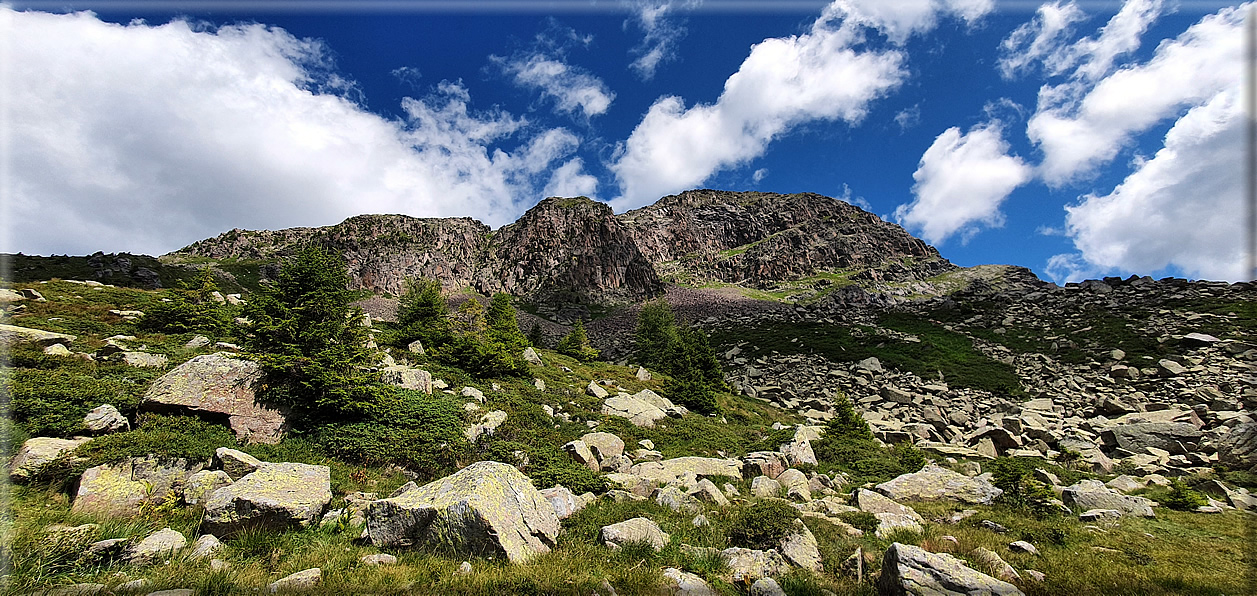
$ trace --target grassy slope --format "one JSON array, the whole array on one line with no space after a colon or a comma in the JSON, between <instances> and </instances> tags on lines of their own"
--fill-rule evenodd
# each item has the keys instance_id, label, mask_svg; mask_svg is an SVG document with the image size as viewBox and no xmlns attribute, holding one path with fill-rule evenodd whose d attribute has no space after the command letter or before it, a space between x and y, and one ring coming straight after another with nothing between
<instances>
[{"instance_id":1,"label":"grassy slope","mask_svg":"<svg viewBox=\"0 0 1257 596\"><path fill-rule=\"evenodd\" d=\"M745 593L746 587L727 584L716 562L685 556L676 545L725 547L736 510L707 510L711 529L693 528L690 514L674 513L649 503L615 503L603 499L566 522L558 549L521 566L475 558L471 575L455 574L460 560L423 552L398 550L399 566L378 568L361 565L358 557L378 550L353 541L358 532L314 529L240 535L228 542L224 557L233 567L227 572L209 572L207 564L176 556L170 563L140 569L118 565L85 566L69 557L74 545L48 545L38 533L47 524L98 522L104 527L96 539L141 535L168 525L193 539L198 533L199 515L186 509L155 507L133 520L105 520L70 513L64 485L5 488L9 511L0 524L0 541L7 545L3 558L11 563L8 591L21 592L37 586L93 581L114 585L126 579L147 578L149 590L190 586L207 595L254 591L289 573L315 566L322 567L327 590L380 593L451 593L590 594L606 579L622 594L655 593L662 583L661 569L677 565L706 577L725 594ZM1245 525L1251 538L1253 517L1235 513L1217 516L1160 511L1156 520L1129 520L1093 533L1072 519L1036 520L998 508L975 507L981 514L958 526L927 524L924 535L899 535L897 539L962 554L979 545L995 550L1020 569L1033 568L1049 574L1046 584L1022 583L1028 594L1243 594ZM531 379L472 379L456 369L431 368L455 389L467 384L481 388L489 399L481 410L504 409L512 415L503 432L564 442L588 431L585 420L600 420L599 429L619 433L631 450L639 439L650 439L665 456L737 454L776 447L770 424L795 422L794 417L756 401L729 395L719 397L727 422L693 415L645 430L600 415L597 401L583 394L589 379L613 379L628 391L660 387L659 381L639 382L630 369L602 363L581 363L548 351L541 352L551 366L532 371L548 385L545 394L529 393ZM137 334L136 344L168 355L174 364L203 352L181 348L191 335L141 334L132 323L106 313L110 309L142 309L156 300L156 293L55 283L33 284L50 300L32 304L12 323L79 334L72 349L89 352L115 333ZM264 460L315 463L332 466L335 508L347 492L361 490L387 494L406 480L389 468L353 464L325 457L311 443L291 438L278 445L243 447ZM874 590L836 572L840 563L858 547L879 556L889 543L872 537L853 539L822 521L807 520L819 541L827 572L820 577L800 572L781 579L789 594L818 594L821 587L839 594L872 594ZM776 348L801 345L876 355L885 361L938 365L909 342L874 340L836 329L778 328ZM614 554L596 543L599 527L637 515L654 519L675 538L659 555L633 547ZM157 373L118 365L64 362L54 365L66 374L131 384L125 392L107 387L121 407L134 409L134 399ZM539 399L572 414L574 421L544 428L529 426L541 404L520 398ZM930 340L948 347L941 362L964 362L965 344L946 335ZM64 406L65 419L74 420L99 394L58 402L53 390L49 399ZM882 321L885 326L923 337L936 332L911 319ZM1010 554L1006 544L1022 537L1040 547L1040 557ZM1012 530L1005 536L978 527L977 519L994 519ZM925 518L943 517L953 506L919 505ZM21 441L32 422L19 418L12 437ZM39 364L38 351L26 350L23 362ZM940 539L944 534L957 537L959 549ZM749 480L736 484L747 495ZM876 572L881 560L874 560L868 570Z\"/></svg>"}]
</instances>

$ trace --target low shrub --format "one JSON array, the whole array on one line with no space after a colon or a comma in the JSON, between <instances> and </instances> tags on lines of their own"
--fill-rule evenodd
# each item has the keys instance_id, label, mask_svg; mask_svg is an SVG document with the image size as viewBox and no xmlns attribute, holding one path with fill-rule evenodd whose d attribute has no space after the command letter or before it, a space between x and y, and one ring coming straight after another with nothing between
<instances>
[{"instance_id":1,"label":"low shrub","mask_svg":"<svg viewBox=\"0 0 1257 596\"><path fill-rule=\"evenodd\" d=\"M1034 459L1000 457L987 465L987 469L992 473L992 483L1004 492L997 498L997 502L1013 510L1028 512L1040 517L1044 517L1060 511L1050 502L1056 497L1051 489L1032 477L1036 466Z\"/></svg>"},{"instance_id":2,"label":"low shrub","mask_svg":"<svg viewBox=\"0 0 1257 596\"><path fill-rule=\"evenodd\" d=\"M875 532L879 524L879 521L874 514L863 511L858 511L854 512L844 512L839 514L838 518L842 521L850 525L867 533Z\"/></svg>"},{"instance_id":3,"label":"low shrub","mask_svg":"<svg viewBox=\"0 0 1257 596\"><path fill-rule=\"evenodd\" d=\"M103 374L103 368L93 365L58 368L21 368L13 371L10 383L11 416L32 436L68 437L82 432L82 422L88 411L103 404L112 404L124 414L133 414L146 385L146 380L124 378Z\"/></svg>"},{"instance_id":4,"label":"low shrub","mask_svg":"<svg viewBox=\"0 0 1257 596\"><path fill-rule=\"evenodd\" d=\"M78 448L76 453L89 459L87 466L118 462L131 457L143 457L151 454L169 458L184 458L194 461L209 461L218 447L237 447L234 433L225 426L191 416L171 416L149 413L139 415L136 430L101 436Z\"/></svg>"},{"instance_id":5,"label":"low shrub","mask_svg":"<svg viewBox=\"0 0 1257 596\"><path fill-rule=\"evenodd\" d=\"M368 465L398 464L426 478L434 478L453 471L459 459L468 453L468 444L462 432L463 423L461 409L453 400L428 396L419 392L387 387L381 390L382 396L367 417L354 421L324 424L312 433L315 444L328 455L350 462Z\"/></svg>"},{"instance_id":6,"label":"low shrub","mask_svg":"<svg viewBox=\"0 0 1257 596\"><path fill-rule=\"evenodd\" d=\"M779 500L765 500L740 509L735 515L728 534L729 540L734 546L762 550L779 547L779 543L795 529L795 520L799 518L798 510L789 504Z\"/></svg>"},{"instance_id":7,"label":"low shrub","mask_svg":"<svg viewBox=\"0 0 1257 596\"><path fill-rule=\"evenodd\" d=\"M1161 504L1172 509L1181 510L1192 510L1208 504L1206 497L1201 493L1191 488L1180 479L1175 478L1171 480L1168 493L1164 496L1158 499Z\"/></svg>"}]
</instances>

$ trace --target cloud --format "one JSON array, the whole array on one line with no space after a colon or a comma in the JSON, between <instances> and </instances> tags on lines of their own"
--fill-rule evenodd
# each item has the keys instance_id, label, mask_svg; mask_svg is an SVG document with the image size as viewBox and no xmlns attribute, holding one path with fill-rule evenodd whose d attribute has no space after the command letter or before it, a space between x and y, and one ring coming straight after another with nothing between
<instances>
[{"instance_id":1,"label":"cloud","mask_svg":"<svg viewBox=\"0 0 1257 596\"><path fill-rule=\"evenodd\" d=\"M940 15L951 14L973 24L994 9L995 0L836 0L825 9L825 18L832 19L842 18L852 22L879 30L894 43L902 43L913 34L926 32L934 28Z\"/></svg>"},{"instance_id":2,"label":"cloud","mask_svg":"<svg viewBox=\"0 0 1257 596\"><path fill-rule=\"evenodd\" d=\"M922 16L930 10L955 12L967 19L977 17L990 2L917 0L903 3L859 2L840 0L827 7L806 34L782 38L769 38L755 45L736 73L728 78L716 103L687 106L681 97L667 96L657 100L618 151L610 167L619 182L621 195L611 202L618 209L635 208L670 193L697 186L718 170L739 165L763 154L769 142L801 123L817 120L840 120L854 124L862 120L870 103L899 86L907 76L905 53L895 48L877 50L864 47L864 27L875 26L896 35L919 31L933 24L933 17ZM894 8L904 5L912 10Z\"/></svg>"},{"instance_id":3,"label":"cloud","mask_svg":"<svg viewBox=\"0 0 1257 596\"><path fill-rule=\"evenodd\" d=\"M583 172L583 161L576 156L554 170L550 179L543 191L544 196L549 197L555 196L566 197L582 196L596 198L597 178Z\"/></svg>"},{"instance_id":4,"label":"cloud","mask_svg":"<svg viewBox=\"0 0 1257 596\"><path fill-rule=\"evenodd\" d=\"M1173 40L1162 43L1148 62L1119 69L1091 84L1086 82L1094 73L1109 69L1114 52L1129 45L1103 43L1112 30L1114 39L1129 40L1128 35L1150 11L1127 11L1132 6L1147 7L1147 2L1132 0L1109 23L1097 41L1087 44L1091 49L1087 59L1078 61L1076 81L1041 88L1037 112L1029 120L1026 133L1045 155L1039 171L1046 182L1059 186L1090 174L1098 167L1109 162L1139 134L1183 109L1206 101L1220 90L1236 84L1243 67L1243 21L1246 9L1233 7L1205 17ZM1127 24L1117 27L1120 18L1127 18Z\"/></svg>"},{"instance_id":5,"label":"cloud","mask_svg":"<svg viewBox=\"0 0 1257 596\"><path fill-rule=\"evenodd\" d=\"M3 142L13 148L5 196L13 233L5 235L2 251L89 253L98 250L159 254L228 229L326 225L363 212L442 216L473 215L494 226L511 221L549 180L548 165L567 159L579 141L564 129L540 129L501 110L473 111L468 90L459 83L443 82L428 96L403 100L404 119L384 119L353 101L353 83L337 77L327 49L320 42L299 39L280 29L254 24L212 28L175 21L162 25L104 23L88 12L60 15L0 8L0 19L6 20L8 83L3 91L9 122ZM507 142L520 147L508 152L495 146ZM569 168L568 179L578 180L580 174Z\"/></svg>"},{"instance_id":6,"label":"cloud","mask_svg":"<svg viewBox=\"0 0 1257 596\"><path fill-rule=\"evenodd\" d=\"M1246 279L1244 246L1243 137L1244 113L1238 84L1214 95L1204 104L1191 108L1165 135L1164 147L1143 163L1108 195L1086 195L1078 205L1067 207L1066 229L1079 254L1062 256L1062 262L1076 263L1074 269L1086 272L1149 272L1175 266L1189 277L1233 281Z\"/></svg>"},{"instance_id":7,"label":"cloud","mask_svg":"<svg viewBox=\"0 0 1257 596\"><path fill-rule=\"evenodd\" d=\"M914 127L920 122L921 116L921 111L918 103L897 113L894 118L894 122L899 126L901 131L905 131L910 128Z\"/></svg>"},{"instance_id":8,"label":"cloud","mask_svg":"<svg viewBox=\"0 0 1257 596\"><path fill-rule=\"evenodd\" d=\"M1063 4L1059 2L1040 5L1033 20L1020 26L1001 43L1001 54L998 63L1001 74L1008 79L1014 78L1019 72L1028 70L1037 62L1056 62L1052 57L1060 54L1065 40L1070 33L1072 25L1086 19L1085 15L1074 2Z\"/></svg>"},{"instance_id":9,"label":"cloud","mask_svg":"<svg viewBox=\"0 0 1257 596\"><path fill-rule=\"evenodd\" d=\"M767 168L761 168L754 171L752 175L752 181L757 184L760 182L768 175L769 171Z\"/></svg>"},{"instance_id":10,"label":"cloud","mask_svg":"<svg viewBox=\"0 0 1257 596\"><path fill-rule=\"evenodd\" d=\"M1002 138L1000 122L988 122L962 134L959 128L953 127L940 134L922 156L919 166L913 176L916 181L913 190L915 197L911 203L899 206L895 212L895 219L907 227L918 230L927 242L938 244L957 233L972 233L978 224L996 227L1002 225L1003 217L999 209L1001 204L1014 189L1032 178L1032 170L1021 158L1007 155L1008 145Z\"/></svg>"},{"instance_id":11,"label":"cloud","mask_svg":"<svg viewBox=\"0 0 1257 596\"><path fill-rule=\"evenodd\" d=\"M642 41L631 49L630 53L638 57L630 64L630 69L643 80L651 80L662 64L676 59L677 45L686 33L685 26L671 15L678 10L697 8L702 0L635 0L629 3L634 15L625 24L632 23L644 33Z\"/></svg>"},{"instance_id":12,"label":"cloud","mask_svg":"<svg viewBox=\"0 0 1257 596\"><path fill-rule=\"evenodd\" d=\"M578 68L566 64L561 57L538 53L508 60L494 57L518 86L539 90L543 96L554 99L556 112L569 113L581 112L586 118L602 114L608 110L615 96L601 79Z\"/></svg>"}]
</instances>

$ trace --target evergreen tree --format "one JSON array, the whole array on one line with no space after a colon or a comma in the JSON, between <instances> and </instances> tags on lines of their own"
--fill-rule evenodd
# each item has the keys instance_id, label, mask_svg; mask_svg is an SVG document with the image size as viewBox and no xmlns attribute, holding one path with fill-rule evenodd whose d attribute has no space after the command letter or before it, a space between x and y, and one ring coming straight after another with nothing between
<instances>
[{"instance_id":1,"label":"evergreen tree","mask_svg":"<svg viewBox=\"0 0 1257 596\"><path fill-rule=\"evenodd\" d=\"M406 280L404 294L399 298L396 338L392 343L398 347L405 347L415 340L421 340L426 349L436 347L448 341L450 334L450 325L448 305L442 293L440 283L433 279Z\"/></svg>"},{"instance_id":2,"label":"evergreen tree","mask_svg":"<svg viewBox=\"0 0 1257 596\"><path fill-rule=\"evenodd\" d=\"M528 345L528 341L523 335L519 327L516 312L512 304L512 299L509 294L497 293L492 298L486 317L489 339L501 343L512 351L520 352Z\"/></svg>"},{"instance_id":3,"label":"evergreen tree","mask_svg":"<svg viewBox=\"0 0 1257 596\"><path fill-rule=\"evenodd\" d=\"M671 357L670 350L677 338L675 318L668 304L662 298L643 304L639 312L635 336L637 359L642 365L662 370Z\"/></svg>"},{"instance_id":4,"label":"evergreen tree","mask_svg":"<svg viewBox=\"0 0 1257 596\"><path fill-rule=\"evenodd\" d=\"M540 325L538 322L534 322L528 334L528 342L530 346L537 348L544 348L544 335Z\"/></svg>"},{"instance_id":5,"label":"evergreen tree","mask_svg":"<svg viewBox=\"0 0 1257 596\"><path fill-rule=\"evenodd\" d=\"M299 418L331 418L349 413L360 414L369 409L378 396L378 375L368 372L365 367L373 363L372 352L366 347L370 332L361 323L364 313L351 305L353 294L347 288L349 279L344 260L320 248L312 246L302 250L283 265L276 284L251 299L244 312L252 323L244 343L260 364L263 374L263 396L267 401L292 408Z\"/></svg>"},{"instance_id":6,"label":"evergreen tree","mask_svg":"<svg viewBox=\"0 0 1257 596\"><path fill-rule=\"evenodd\" d=\"M599 355L599 351L593 348L589 341L582 321L577 321L572 331L563 338L559 343L556 350L564 354L582 361L588 361L597 359Z\"/></svg>"},{"instance_id":7,"label":"evergreen tree","mask_svg":"<svg viewBox=\"0 0 1257 596\"><path fill-rule=\"evenodd\" d=\"M669 375L672 379L664 385L664 392L669 399L699 413L710 414L718 412L716 393L727 389L722 369L706 335L699 329L688 326L678 326L674 315L667 303L661 299L645 303L639 312L636 333L637 356L640 363Z\"/></svg>"},{"instance_id":8,"label":"evergreen tree","mask_svg":"<svg viewBox=\"0 0 1257 596\"><path fill-rule=\"evenodd\" d=\"M470 335L478 337L486 331L485 307L474 297L463 302L455 314L453 322L453 330L460 335Z\"/></svg>"}]
</instances>

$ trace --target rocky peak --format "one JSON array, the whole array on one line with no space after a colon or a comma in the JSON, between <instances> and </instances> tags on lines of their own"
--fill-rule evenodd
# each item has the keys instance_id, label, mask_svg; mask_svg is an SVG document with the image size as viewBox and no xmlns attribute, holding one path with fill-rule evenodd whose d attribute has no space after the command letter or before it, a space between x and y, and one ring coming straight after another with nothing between
<instances>
[{"instance_id":1,"label":"rocky peak","mask_svg":"<svg viewBox=\"0 0 1257 596\"><path fill-rule=\"evenodd\" d=\"M570 302L618 303L644 299L660 291L661 283L650 263L642 254L634 240L607 205L584 197L568 198L550 197L531 208L516 222L500 228L493 241L501 290L539 300Z\"/></svg>"}]
</instances>

